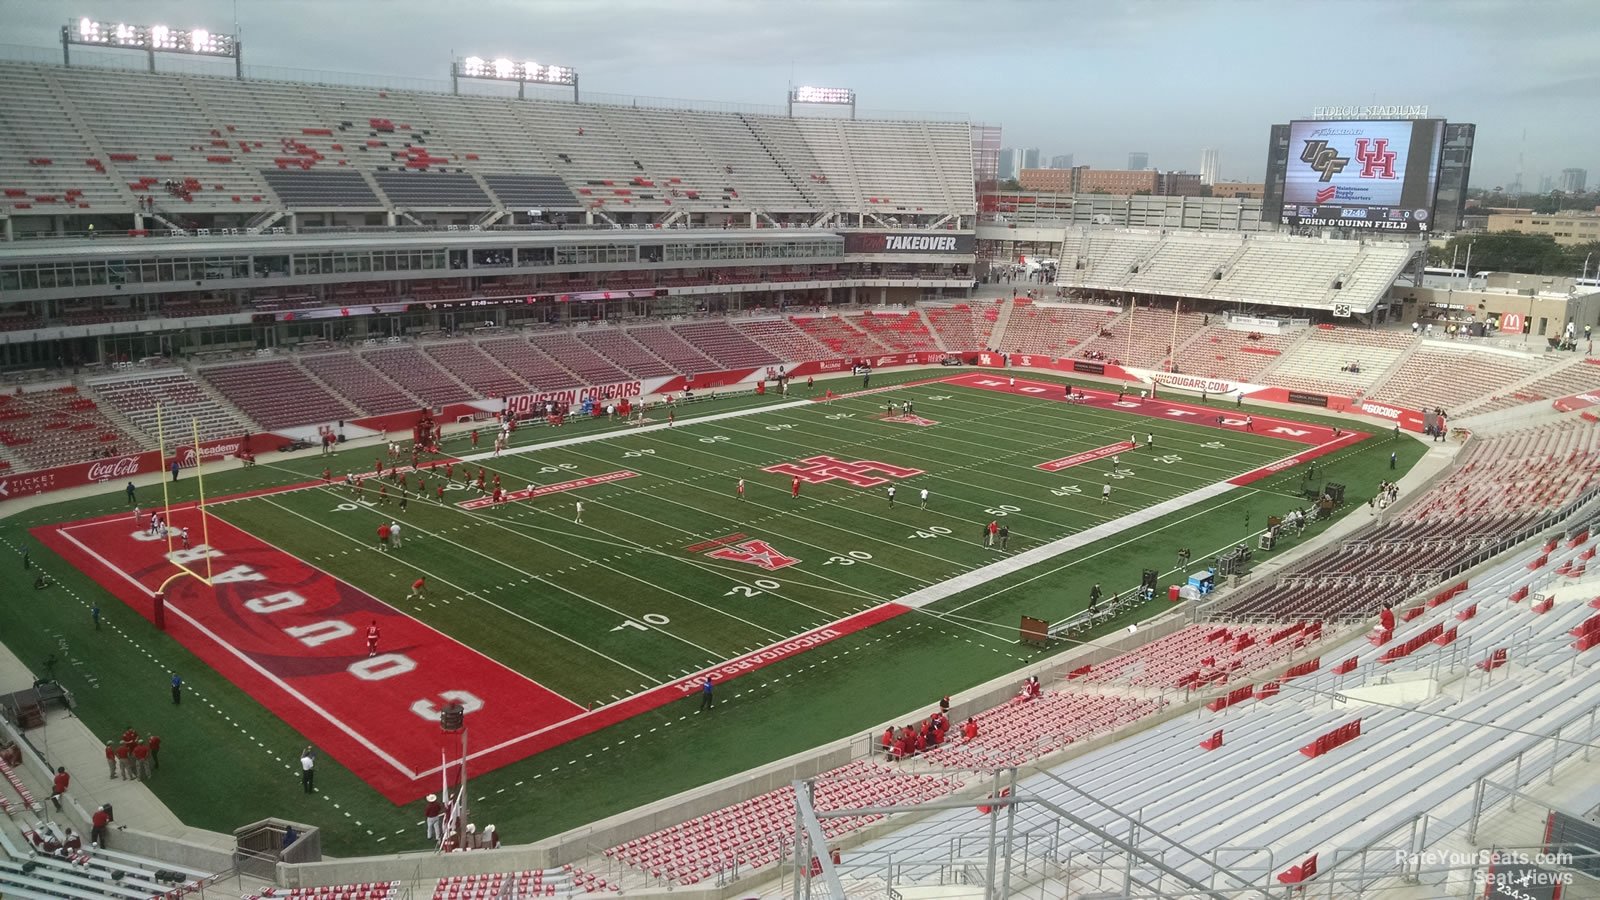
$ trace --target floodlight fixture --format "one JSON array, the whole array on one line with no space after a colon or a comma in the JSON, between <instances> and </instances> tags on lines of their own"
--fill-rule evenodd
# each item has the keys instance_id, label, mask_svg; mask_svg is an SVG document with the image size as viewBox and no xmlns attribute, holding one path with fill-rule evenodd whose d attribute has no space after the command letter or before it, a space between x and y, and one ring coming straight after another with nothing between
<instances>
[{"instance_id":1,"label":"floodlight fixture","mask_svg":"<svg viewBox=\"0 0 1600 900\"><path fill-rule=\"evenodd\" d=\"M788 116L793 117L793 109L796 104L846 106L850 107L850 118L854 119L856 114L856 94L852 89L812 86L801 86L791 88L788 94Z\"/></svg>"},{"instance_id":2,"label":"floodlight fixture","mask_svg":"<svg viewBox=\"0 0 1600 900\"><path fill-rule=\"evenodd\" d=\"M64 66L70 66L70 45L76 45L118 49L144 50L147 54L149 71L156 72L155 53L160 52L234 59L236 77L242 77L242 46L236 35L219 33L203 27L177 28L161 24L145 25L104 22L85 17L61 27Z\"/></svg>"},{"instance_id":3,"label":"floodlight fixture","mask_svg":"<svg viewBox=\"0 0 1600 900\"><path fill-rule=\"evenodd\" d=\"M578 74L570 67L546 64L530 61L521 61L506 57L487 58L479 56L467 56L453 61L451 68L452 91L459 94L459 78L517 82L518 86L518 98L523 98L527 84L536 84L572 87L574 103L578 102Z\"/></svg>"}]
</instances>

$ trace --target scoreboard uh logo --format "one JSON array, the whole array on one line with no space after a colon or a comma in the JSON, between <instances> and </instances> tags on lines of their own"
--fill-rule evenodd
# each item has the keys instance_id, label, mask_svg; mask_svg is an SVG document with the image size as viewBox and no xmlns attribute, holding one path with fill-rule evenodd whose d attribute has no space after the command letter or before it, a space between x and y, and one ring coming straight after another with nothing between
<instances>
[{"instance_id":1,"label":"scoreboard uh logo","mask_svg":"<svg viewBox=\"0 0 1600 900\"><path fill-rule=\"evenodd\" d=\"M1355 157L1362 167L1359 178L1377 178L1392 180L1396 177L1394 164L1397 156L1395 152L1388 150L1388 139L1384 138L1373 139L1361 138L1356 141Z\"/></svg>"}]
</instances>

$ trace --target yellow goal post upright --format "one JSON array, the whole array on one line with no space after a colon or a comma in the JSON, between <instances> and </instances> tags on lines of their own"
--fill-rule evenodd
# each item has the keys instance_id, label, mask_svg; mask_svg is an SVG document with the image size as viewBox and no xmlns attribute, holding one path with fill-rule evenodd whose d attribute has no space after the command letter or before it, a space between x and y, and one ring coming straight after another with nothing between
<instances>
[{"instance_id":1,"label":"yellow goal post upright","mask_svg":"<svg viewBox=\"0 0 1600 900\"><path fill-rule=\"evenodd\" d=\"M157 592L164 596L169 584L181 577L190 576L208 586L214 585L211 555L209 552L203 554L204 574L190 565L188 556L178 554L183 548L173 546L178 539L179 529L169 527L166 534L166 556L178 570L164 580ZM172 523L172 480L166 476L170 465L181 465L178 443L168 447L165 428L166 404L158 403L155 408L158 443L162 463L161 482L163 489L162 513L165 522ZM209 519L206 503L203 456L200 445L197 419L189 419L189 438L194 456L197 500L194 508L199 517L200 545L210 548Z\"/></svg>"}]
</instances>

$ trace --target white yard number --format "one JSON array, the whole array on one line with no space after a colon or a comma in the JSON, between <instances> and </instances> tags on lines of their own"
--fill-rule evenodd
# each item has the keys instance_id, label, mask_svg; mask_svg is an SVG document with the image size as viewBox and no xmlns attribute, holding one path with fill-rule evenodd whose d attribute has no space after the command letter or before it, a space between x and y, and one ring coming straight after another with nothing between
<instances>
[{"instance_id":1,"label":"white yard number","mask_svg":"<svg viewBox=\"0 0 1600 900\"><path fill-rule=\"evenodd\" d=\"M1207 449L1223 449L1225 446L1223 442L1217 441L1209 441L1201 445L1202 448Z\"/></svg>"},{"instance_id":2,"label":"white yard number","mask_svg":"<svg viewBox=\"0 0 1600 900\"><path fill-rule=\"evenodd\" d=\"M776 424L766 426L766 430L775 432L780 431L791 430L795 428L795 424L786 423L784 424Z\"/></svg>"},{"instance_id":3,"label":"white yard number","mask_svg":"<svg viewBox=\"0 0 1600 900\"><path fill-rule=\"evenodd\" d=\"M734 596L753 597L767 591L774 591L782 587L779 582L769 579L760 579L754 582L754 587L746 585L736 585L722 596Z\"/></svg>"},{"instance_id":4,"label":"white yard number","mask_svg":"<svg viewBox=\"0 0 1600 900\"><path fill-rule=\"evenodd\" d=\"M925 530L920 530L908 536L908 539L929 539L951 534L951 529L941 526L931 526Z\"/></svg>"},{"instance_id":5,"label":"white yard number","mask_svg":"<svg viewBox=\"0 0 1600 900\"><path fill-rule=\"evenodd\" d=\"M932 395L927 398L930 401L945 401L952 398L948 395Z\"/></svg>"},{"instance_id":6,"label":"white yard number","mask_svg":"<svg viewBox=\"0 0 1600 900\"><path fill-rule=\"evenodd\" d=\"M671 622L667 616L652 613L641 616L643 622L632 619L626 619L620 625L612 627L610 631L618 631L630 628L641 631L646 631L650 630L649 626L662 626Z\"/></svg>"},{"instance_id":7,"label":"white yard number","mask_svg":"<svg viewBox=\"0 0 1600 900\"><path fill-rule=\"evenodd\" d=\"M646 449L642 450L633 450L627 451L623 454L624 458L639 458L645 456L654 456L657 452L653 449Z\"/></svg>"},{"instance_id":8,"label":"white yard number","mask_svg":"<svg viewBox=\"0 0 1600 900\"><path fill-rule=\"evenodd\" d=\"M832 420L839 420L852 418L856 415L853 413L835 413L825 416L825 419Z\"/></svg>"},{"instance_id":9,"label":"white yard number","mask_svg":"<svg viewBox=\"0 0 1600 900\"><path fill-rule=\"evenodd\" d=\"M543 466L539 469L539 473L544 474L557 474L566 471L576 470L576 464L559 464L557 465L549 465Z\"/></svg>"},{"instance_id":10,"label":"white yard number","mask_svg":"<svg viewBox=\"0 0 1600 900\"><path fill-rule=\"evenodd\" d=\"M1155 457L1156 461L1169 465L1181 461L1182 457L1172 454Z\"/></svg>"},{"instance_id":11,"label":"white yard number","mask_svg":"<svg viewBox=\"0 0 1600 900\"><path fill-rule=\"evenodd\" d=\"M997 517L1005 516L1011 513L1020 512L1020 508L1015 506L1007 505L1001 505L994 508L989 508L985 509L985 514Z\"/></svg>"},{"instance_id":12,"label":"white yard number","mask_svg":"<svg viewBox=\"0 0 1600 900\"><path fill-rule=\"evenodd\" d=\"M372 502L364 500L354 502L340 502L334 509L334 511L355 511L364 508L370 508L374 506Z\"/></svg>"},{"instance_id":13,"label":"white yard number","mask_svg":"<svg viewBox=\"0 0 1600 900\"><path fill-rule=\"evenodd\" d=\"M704 437L697 439L702 443L712 444L732 441L727 435L715 435L708 437Z\"/></svg>"},{"instance_id":14,"label":"white yard number","mask_svg":"<svg viewBox=\"0 0 1600 900\"><path fill-rule=\"evenodd\" d=\"M853 565L858 561L864 561L872 559L872 554L862 551L850 551L844 556L837 555L829 557L824 563L824 565L835 565L846 566Z\"/></svg>"},{"instance_id":15,"label":"white yard number","mask_svg":"<svg viewBox=\"0 0 1600 900\"><path fill-rule=\"evenodd\" d=\"M1051 490L1052 495L1059 496L1067 496L1080 495L1082 492L1081 486L1073 484L1074 485L1065 485Z\"/></svg>"},{"instance_id":16,"label":"white yard number","mask_svg":"<svg viewBox=\"0 0 1600 900\"><path fill-rule=\"evenodd\" d=\"M1132 476L1135 474L1133 470L1129 469L1119 469L1109 474L1109 478L1114 479L1124 479Z\"/></svg>"}]
</instances>

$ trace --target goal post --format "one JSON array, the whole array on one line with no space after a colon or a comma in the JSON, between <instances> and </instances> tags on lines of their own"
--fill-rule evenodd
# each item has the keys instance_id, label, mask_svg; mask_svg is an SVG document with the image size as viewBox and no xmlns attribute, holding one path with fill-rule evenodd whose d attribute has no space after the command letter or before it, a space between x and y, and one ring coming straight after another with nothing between
<instances>
[{"instance_id":1,"label":"goal post","mask_svg":"<svg viewBox=\"0 0 1600 900\"><path fill-rule=\"evenodd\" d=\"M170 466L183 466L182 444L174 443L169 447L167 439L167 410L165 404L158 403L155 410L158 446L163 462L169 465L162 470L161 481L163 490L162 517L169 526L165 535L166 557L179 570L164 580L158 592L164 595L171 582L188 574L209 587L213 584L211 554L207 552L200 553L197 561L203 561L203 573L191 564L195 557L181 552L184 548L174 545L180 540L181 526L173 517L172 479L166 476ZM193 458L197 495L193 510L198 525L199 545L209 547L209 516L207 511L204 478L205 467L199 439L198 420L190 416L188 423L189 450ZM179 440L183 430L182 423L175 423L177 430L173 441Z\"/></svg>"}]
</instances>

